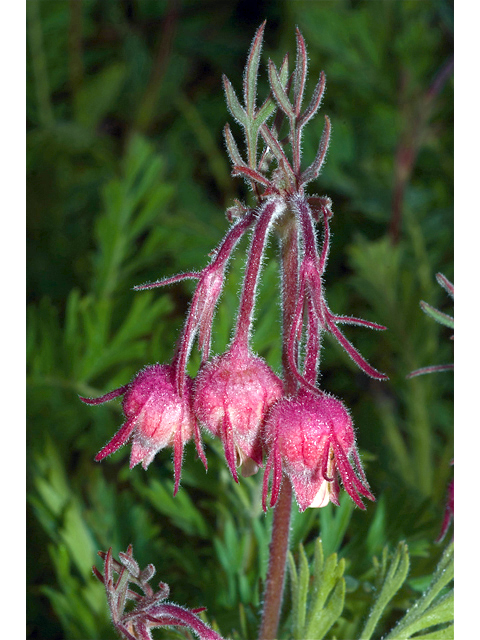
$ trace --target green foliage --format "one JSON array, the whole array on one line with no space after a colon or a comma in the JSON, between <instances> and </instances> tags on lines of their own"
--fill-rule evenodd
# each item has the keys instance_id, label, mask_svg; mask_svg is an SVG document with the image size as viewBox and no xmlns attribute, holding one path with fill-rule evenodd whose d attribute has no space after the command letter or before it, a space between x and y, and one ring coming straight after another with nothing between
<instances>
[{"instance_id":1,"label":"green foliage","mask_svg":"<svg viewBox=\"0 0 480 640\"><path fill-rule=\"evenodd\" d=\"M398 546L395 554L391 561L387 572L387 547L384 548L381 564L376 561L377 579L380 585L378 589L378 596L369 615L360 637L364 640L370 639L379 620L391 600L403 584L407 576L409 569L409 560L408 549L405 543L401 542Z\"/></svg>"},{"instance_id":2,"label":"green foliage","mask_svg":"<svg viewBox=\"0 0 480 640\"><path fill-rule=\"evenodd\" d=\"M385 640L392 640L396 638L410 638L419 631L424 632L420 635L415 635L414 638L442 638L453 637L453 588L445 592L445 589L453 578L453 542L445 550L433 575L429 586L423 595L415 603L387 636Z\"/></svg>"},{"instance_id":3,"label":"green foliage","mask_svg":"<svg viewBox=\"0 0 480 640\"><path fill-rule=\"evenodd\" d=\"M93 577L90 568L92 558L96 550L91 530L82 511L82 504L77 495L70 485L66 476L64 465L53 443L48 439L42 456L37 454L35 462L37 469L35 480L35 492L31 496L30 501L37 519L52 541L48 546L48 552L52 566L55 572L58 588L47 585L42 586L40 590L51 602L68 637L74 639L94 638L100 629L105 634L108 628L108 615L105 610L103 588Z\"/></svg>"},{"instance_id":4,"label":"green foliage","mask_svg":"<svg viewBox=\"0 0 480 640\"><path fill-rule=\"evenodd\" d=\"M315 552L312 572L313 582L310 581L310 573L307 559L302 545L300 545L298 568L296 568L292 554L289 554L289 570L292 594L292 619L293 639L298 640L308 638L314 640L322 640L341 614L344 606L345 590L345 581L343 577L345 565L344 559L337 561L337 554L333 554L325 559L321 540L317 539L315 546Z\"/></svg>"},{"instance_id":5,"label":"green foliage","mask_svg":"<svg viewBox=\"0 0 480 640\"><path fill-rule=\"evenodd\" d=\"M376 595L362 630L354 630L351 624L348 636L343 635L348 624L342 617L345 604L348 608L351 589L346 589L345 559L338 560L336 552L325 558L321 538L314 542L314 556L310 567L303 545L299 545L297 566L290 552L288 560L291 595L291 637L300 640L305 638L322 640L333 626L334 633L333 637L357 637L361 640L378 638L407 640L411 638L453 638L453 588L447 589L453 578L453 543L446 548L423 594L417 599L410 602L408 610L386 636L379 620L386 618L399 601L399 593L406 581L410 567L409 551L405 542L400 542L389 559L388 547L384 547L380 562L374 555L373 560L374 581Z\"/></svg>"},{"instance_id":6,"label":"green foliage","mask_svg":"<svg viewBox=\"0 0 480 640\"><path fill-rule=\"evenodd\" d=\"M446 314L439 311L427 303L422 301L421 306L422 310L428 315L441 324L448 327L452 329L454 328L454 322L452 317Z\"/></svg>"},{"instance_id":7,"label":"green foliage","mask_svg":"<svg viewBox=\"0 0 480 640\"><path fill-rule=\"evenodd\" d=\"M452 84L449 76L432 102L425 101L427 92L452 53L452 10L449 2L261 2L255 10L241 2L208 2L208 9L193 1L71 2L28 2L27 130L28 284L27 380L28 468L28 638L113 639L102 585L91 574L97 550L113 547L114 555L132 543L141 566L153 561L180 605L208 607L207 616L226 636L248 640L257 634L272 517L261 512L261 476L232 481L217 443L207 439L208 474L187 445L180 493L172 498L172 463L167 451L159 455L148 471L128 469L125 450L97 465L92 459L123 421L118 400L94 409L80 404L78 395L95 396L127 383L143 365L170 361L192 289L187 281L156 292L132 292L133 285L203 266L228 226L222 212L237 198L248 201L250 195L241 180L232 180L222 133L227 118L221 81L223 72L238 88L248 46L257 27L267 17L258 87L257 118L248 135L258 137L260 124L271 115L265 84L268 57L282 70L281 52L294 49L293 25L298 24L307 44L311 82L306 85L307 102L322 68L328 79L323 108L332 122L331 144L321 176L311 187L333 198L332 251L324 281L331 311L378 320L389 328L380 335L350 326L345 332L364 355L391 378L387 384L367 380L328 336L322 354L322 386L345 400L352 412L365 470L377 501L362 514L342 494L340 506L292 513L291 549L303 545L290 569L292 595L287 595L280 637L337 637L403 638L452 638L451 546L443 550L433 543L440 529L453 449L452 377L447 372L405 380L415 368L451 361L450 331L421 313L420 300L449 315L452 303L434 280L438 271L453 281L452 214ZM276 260L267 263L260 289L253 347L279 372L281 362ZM230 338L243 262L233 259L214 325L213 349L219 353ZM302 144L306 165L314 160L323 125L320 117ZM391 228L394 210L401 213L396 237ZM245 104L251 111L253 88L250 81Z\"/></svg>"}]
</instances>

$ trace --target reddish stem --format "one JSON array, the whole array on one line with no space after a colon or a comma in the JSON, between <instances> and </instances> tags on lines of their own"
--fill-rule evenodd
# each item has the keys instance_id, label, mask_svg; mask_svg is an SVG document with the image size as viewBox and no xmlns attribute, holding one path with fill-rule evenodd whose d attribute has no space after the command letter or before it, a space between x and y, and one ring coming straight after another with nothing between
<instances>
[{"instance_id":1,"label":"reddish stem","mask_svg":"<svg viewBox=\"0 0 480 640\"><path fill-rule=\"evenodd\" d=\"M283 206L279 200L268 200L260 213L253 232L244 279L244 283L238 313L237 322L233 344L242 348L248 348L250 329L255 301L255 297L259 276L263 253L265 248L268 232L275 217L281 213Z\"/></svg>"},{"instance_id":2,"label":"reddish stem","mask_svg":"<svg viewBox=\"0 0 480 640\"><path fill-rule=\"evenodd\" d=\"M298 216L299 221L303 237L305 252L305 258L309 258L316 265L324 268L326 263L329 238L329 233L327 224L325 228L325 238L327 245L324 244L324 250L322 253L322 260L319 258L316 239L313 218L310 207L306 199L303 195L297 195L293 200L294 209Z\"/></svg>"},{"instance_id":3,"label":"reddish stem","mask_svg":"<svg viewBox=\"0 0 480 640\"><path fill-rule=\"evenodd\" d=\"M174 357L174 362L176 369L176 382L179 393L183 394L185 378L185 371L187 362L195 336L200 324L199 307L201 297L211 293L204 290L207 274L214 272L223 273L227 263L235 247L254 219L254 211L248 211L236 224L232 226L214 254L211 264L206 267L199 276L199 282L195 291L184 327L178 350ZM202 342L207 341L209 347L209 337L202 336Z\"/></svg>"},{"instance_id":4,"label":"reddish stem","mask_svg":"<svg viewBox=\"0 0 480 640\"><path fill-rule=\"evenodd\" d=\"M318 373L320 347L320 336L318 319L314 311L312 300L309 300L307 309L308 317L308 334L303 377L313 386L315 387Z\"/></svg>"},{"instance_id":5,"label":"reddish stem","mask_svg":"<svg viewBox=\"0 0 480 640\"><path fill-rule=\"evenodd\" d=\"M281 610L285 577L286 559L289 543L289 535L291 511L292 487L289 479L284 475L279 497L274 510L271 542L269 548L269 565L265 587L263 616L258 640L276 640L277 632Z\"/></svg>"},{"instance_id":6,"label":"reddish stem","mask_svg":"<svg viewBox=\"0 0 480 640\"><path fill-rule=\"evenodd\" d=\"M273 519L272 534L269 550L269 563L265 586L263 615L259 635L259 640L274 640L277 636L285 579L286 560L289 542L290 521L291 516L292 487L288 477L284 476L278 500L275 507ZM284 387L286 395L291 395L297 390L297 384L296 379L290 368L287 343L295 310L298 285L298 234L295 220L293 216L281 240L281 252L283 283L283 351L282 356L284 371Z\"/></svg>"}]
</instances>

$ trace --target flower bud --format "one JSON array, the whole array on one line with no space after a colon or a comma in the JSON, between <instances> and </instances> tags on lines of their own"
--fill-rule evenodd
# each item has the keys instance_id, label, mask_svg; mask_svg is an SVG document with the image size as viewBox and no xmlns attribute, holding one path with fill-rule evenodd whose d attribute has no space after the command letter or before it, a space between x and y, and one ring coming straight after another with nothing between
<instances>
[{"instance_id":1,"label":"flower bud","mask_svg":"<svg viewBox=\"0 0 480 640\"><path fill-rule=\"evenodd\" d=\"M275 504L278 497L283 472L287 475L292 483L299 508L302 512L309 507L323 507L330 501L338 505L339 488L338 479L339 474L347 492L360 508L365 508L358 494L374 500L363 472L356 447L353 426L350 416L343 403L334 397L325 393L317 394L303 389L293 397L281 399L270 411L264 427L264 443L269 452L265 471L263 495L263 505L265 510L268 487L268 478L273 465L273 477L271 507ZM350 456L354 458L355 470L350 461Z\"/></svg>"},{"instance_id":2,"label":"flower bud","mask_svg":"<svg viewBox=\"0 0 480 640\"><path fill-rule=\"evenodd\" d=\"M183 399L179 397L175 385L174 369L171 365L157 365L146 368L137 376L124 397L123 407L126 418L138 414L132 441L132 448L130 460L130 468L141 462L144 469L148 467L158 451L169 446L174 446L176 433L180 432L182 445L193 437L195 419L190 407L189 400L193 381L187 377L186 384L186 393Z\"/></svg>"},{"instance_id":3,"label":"flower bud","mask_svg":"<svg viewBox=\"0 0 480 640\"><path fill-rule=\"evenodd\" d=\"M175 474L176 481L175 488L176 493L179 484L183 446L194 435L196 427L195 420L190 404L191 393L193 381L187 377L185 384L185 391L182 397L178 394L175 384L175 370L173 366L156 364L145 368L139 372L132 382L128 385L96 399L80 398L88 404L99 404L120 395L125 394L122 405L126 420L121 428L112 439L95 457L95 461L100 461L120 448L131 436L132 446L130 461L130 469L140 462L145 470L160 450L169 446L174 446Z\"/></svg>"},{"instance_id":4,"label":"flower bud","mask_svg":"<svg viewBox=\"0 0 480 640\"><path fill-rule=\"evenodd\" d=\"M213 435L221 437L227 462L235 481L239 481L235 467L241 467L243 476L255 474L262 462L262 443L260 437L260 430L266 413L272 404L282 396L283 392L282 382L262 359L251 354L247 349L234 345L229 351L215 358L204 367L198 375L195 383L193 408L198 419Z\"/></svg>"}]
</instances>

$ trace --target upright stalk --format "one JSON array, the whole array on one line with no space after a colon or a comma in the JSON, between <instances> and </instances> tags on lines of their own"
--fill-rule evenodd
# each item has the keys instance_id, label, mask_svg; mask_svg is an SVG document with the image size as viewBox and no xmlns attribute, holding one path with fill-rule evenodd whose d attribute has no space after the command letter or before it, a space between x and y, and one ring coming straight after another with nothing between
<instances>
[{"instance_id":1,"label":"upright stalk","mask_svg":"<svg viewBox=\"0 0 480 640\"><path fill-rule=\"evenodd\" d=\"M259 640L273 640L277 637L277 633L281 609L285 579L286 561L288 550L291 514L292 486L288 477L284 474L279 497L274 510L272 532L272 536L269 549L269 562L264 595L264 605L261 625L259 635ZM291 325L295 310L298 285L298 234L295 219L291 216L281 238L281 262L283 278L283 333L285 339L290 334ZM285 394L289 395L295 392L297 386L296 379L290 370L287 348L287 340L284 339L282 357L284 373Z\"/></svg>"},{"instance_id":2,"label":"upright stalk","mask_svg":"<svg viewBox=\"0 0 480 640\"><path fill-rule=\"evenodd\" d=\"M243 289L239 307L234 339L233 343L237 346L247 350L253 313L256 292L261 265L263 255L269 230L275 218L282 212L284 206L280 201L272 200L266 203L261 211L253 233L250 247L248 260L245 273Z\"/></svg>"},{"instance_id":3,"label":"upright stalk","mask_svg":"<svg viewBox=\"0 0 480 640\"><path fill-rule=\"evenodd\" d=\"M240 221L233 225L215 253L211 263L204 271L193 296L188 316L184 326L178 354L175 359L177 388L181 394L184 386L186 367L196 332L202 333L202 324L209 324L202 316L207 316L211 324L213 316L215 305L223 287L225 269L235 247L245 232L254 220L254 212L249 210ZM203 352L202 357L202 362L208 358L210 347L210 338L211 332L209 327L206 335L199 335L199 342ZM215 278L220 280L220 286L215 287L213 283ZM206 303L205 298L209 298L210 304Z\"/></svg>"},{"instance_id":4,"label":"upright stalk","mask_svg":"<svg viewBox=\"0 0 480 640\"><path fill-rule=\"evenodd\" d=\"M284 475L279 497L274 510L272 534L269 550L269 563L264 595L264 604L262 620L259 636L259 640L276 640L282 601L285 578L286 560L288 550L291 512L292 487L289 479Z\"/></svg>"}]
</instances>

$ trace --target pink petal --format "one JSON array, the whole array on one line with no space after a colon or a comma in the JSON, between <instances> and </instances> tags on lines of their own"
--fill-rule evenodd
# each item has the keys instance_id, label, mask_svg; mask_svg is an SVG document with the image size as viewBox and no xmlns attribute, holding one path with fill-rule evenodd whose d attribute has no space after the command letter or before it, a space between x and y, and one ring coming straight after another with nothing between
<instances>
[{"instance_id":1,"label":"pink petal","mask_svg":"<svg viewBox=\"0 0 480 640\"><path fill-rule=\"evenodd\" d=\"M134 429L138 417L141 412L141 409L134 414L125 422L121 428L113 437L109 442L95 457L95 461L99 462L116 451L127 442Z\"/></svg>"},{"instance_id":2,"label":"pink petal","mask_svg":"<svg viewBox=\"0 0 480 640\"><path fill-rule=\"evenodd\" d=\"M119 396L124 394L128 389L129 385L124 385L126 386L121 387L110 392L98 398L87 398L79 396L80 400L85 403L91 405L96 405L104 403L109 401Z\"/></svg>"}]
</instances>

